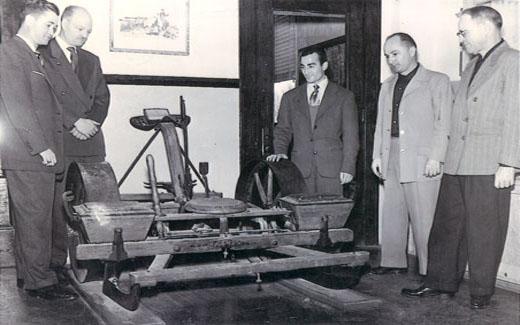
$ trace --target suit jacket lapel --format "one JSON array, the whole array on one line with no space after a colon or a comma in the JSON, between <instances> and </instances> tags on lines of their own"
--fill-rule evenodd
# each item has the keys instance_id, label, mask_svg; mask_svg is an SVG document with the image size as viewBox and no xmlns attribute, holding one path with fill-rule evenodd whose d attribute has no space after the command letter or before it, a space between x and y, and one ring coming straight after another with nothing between
<instances>
[{"instance_id":1,"label":"suit jacket lapel","mask_svg":"<svg viewBox=\"0 0 520 325\"><path fill-rule=\"evenodd\" d=\"M25 41L19 37L14 36L16 41L17 41L20 48L20 51L25 52L27 52L31 59L32 66L31 69L32 69L40 74L46 81L49 86L53 92L54 93L56 94L56 91L49 79L47 74L46 71L42 65L44 61L43 57L40 52L40 60L38 57L35 52L31 49Z\"/></svg>"},{"instance_id":2,"label":"suit jacket lapel","mask_svg":"<svg viewBox=\"0 0 520 325\"><path fill-rule=\"evenodd\" d=\"M425 69L421 66L420 65L415 75L410 81L408 85L407 85L403 94L402 100L403 100L409 95L418 89L424 86L424 83L428 80L426 77ZM395 87L395 82L394 85ZM393 87L392 90L393 92Z\"/></svg>"},{"instance_id":3,"label":"suit jacket lapel","mask_svg":"<svg viewBox=\"0 0 520 325\"><path fill-rule=\"evenodd\" d=\"M477 90L483 85L485 81L489 79L491 74L496 70L495 66L497 63L500 56L505 50L509 48L508 44L504 40L504 43L497 47L486 59L475 76L468 90L468 97L472 94ZM476 59L471 70L472 72L475 67Z\"/></svg>"},{"instance_id":4,"label":"suit jacket lapel","mask_svg":"<svg viewBox=\"0 0 520 325\"><path fill-rule=\"evenodd\" d=\"M73 71L70 64L65 55L55 40L51 40L49 44L49 49L51 58L49 59L53 60L60 74L71 88L76 94L83 104L87 107L89 106L89 102L88 97L85 92L83 87L77 75Z\"/></svg>"},{"instance_id":5,"label":"suit jacket lapel","mask_svg":"<svg viewBox=\"0 0 520 325\"><path fill-rule=\"evenodd\" d=\"M324 115L327 110L333 105L337 90L335 87L336 87L333 83L329 81L322 98L316 117L316 123L320 118L320 117Z\"/></svg>"},{"instance_id":6,"label":"suit jacket lapel","mask_svg":"<svg viewBox=\"0 0 520 325\"><path fill-rule=\"evenodd\" d=\"M312 130L311 125L309 108L307 98L307 92L306 88L307 86L305 83L304 85L299 87L297 90L298 92L296 97L294 98L296 99L295 106L296 110L300 112L304 117L306 124L309 128L309 130Z\"/></svg>"}]
</instances>

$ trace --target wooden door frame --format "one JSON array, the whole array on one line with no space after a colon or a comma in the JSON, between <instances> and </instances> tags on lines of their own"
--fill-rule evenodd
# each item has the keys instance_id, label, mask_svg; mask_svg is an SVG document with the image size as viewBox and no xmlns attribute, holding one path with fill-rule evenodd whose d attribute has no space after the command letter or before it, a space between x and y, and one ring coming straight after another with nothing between
<instances>
[{"instance_id":1,"label":"wooden door frame","mask_svg":"<svg viewBox=\"0 0 520 325\"><path fill-rule=\"evenodd\" d=\"M377 109L377 101L380 79L381 23L381 0L239 0L240 78L240 167L245 168L250 161L261 159L272 151L273 119L274 49L274 18L273 11L301 11L331 14L345 14L346 47L345 51L347 87L354 92L359 110L361 147L356 178L359 190L355 208L348 223L356 235L358 244L377 244L377 182L370 169L373 139Z\"/></svg>"}]
</instances>

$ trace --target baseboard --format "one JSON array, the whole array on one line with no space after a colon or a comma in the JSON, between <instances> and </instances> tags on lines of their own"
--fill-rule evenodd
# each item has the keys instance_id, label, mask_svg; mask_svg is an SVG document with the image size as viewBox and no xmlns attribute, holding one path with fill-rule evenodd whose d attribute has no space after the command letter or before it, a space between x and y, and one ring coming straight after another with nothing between
<instances>
[{"instance_id":1,"label":"baseboard","mask_svg":"<svg viewBox=\"0 0 520 325\"><path fill-rule=\"evenodd\" d=\"M496 283L496 287L502 289L513 292L519 294L520 294L520 284L507 281L501 279L497 279Z\"/></svg>"}]
</instances>

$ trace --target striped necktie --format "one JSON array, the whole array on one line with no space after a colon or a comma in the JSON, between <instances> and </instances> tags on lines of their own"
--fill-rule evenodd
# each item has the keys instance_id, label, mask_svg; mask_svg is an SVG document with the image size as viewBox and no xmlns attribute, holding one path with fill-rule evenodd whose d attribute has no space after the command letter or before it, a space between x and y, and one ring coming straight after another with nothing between
<instances>
[{"instance_id":1,"label":"striped necktie","mask_svg":"<svg viewBox=\"0 0 520 325\"><path fill-rule=\"evenodd\" d=\"M77 73L78 65L78 55L75 47L68 47L67 49L71 54L71 62L72 68L75 73Z\"/></svg>"},{"instance_id":2,"label":"striped necktie","mask_svg":"<svg viewBox=\"0 0 520 325\"><path fill-rule=\"evenodd\" d=\"M316 84L315 83L313 92L311 94L310 99L310 103L311 105L315 105L318 104L318 97L319 89L319 85Z\"/></svg>"}]
</instances>

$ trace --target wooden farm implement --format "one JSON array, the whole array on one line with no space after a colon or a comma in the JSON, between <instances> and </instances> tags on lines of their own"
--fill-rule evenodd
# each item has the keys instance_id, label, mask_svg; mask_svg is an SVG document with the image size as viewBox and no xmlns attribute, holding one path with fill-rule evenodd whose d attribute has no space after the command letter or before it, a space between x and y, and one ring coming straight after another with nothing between
<instances>
[{"instance_id":1,"label":"wooden farm implement","mask_svg":"<svg viewBox=\"0 0 520 325\"><path fill-rule=\"evenodd\" d=\"M353 205L353 200L332 196L304 197L303 179L297 168L288 160L275 163L259 162L242 173L237 184L235 198L223 198L221 194L211 191L207 180L208 164L202 162L197 170L188 157L187 127L190 121L185 112L184 103L181 96L181 115L172 115L165 109L146 109L143 116L131 118L131 124L139 129L155 131L118 184L109 163L74 163L69 169L64 200L70 228L69 247L72 271L79 282L87 281L91 273L103 268L103 293L128 310L138 308L141 288L154 286L160 283L247 276L253 276L260 285L262 274L340 265L356 266L368 263L368 252L326 253L313 248L354 241L352 231L343 227ZM157 182L153 157L149 154L146 158L148 170L150 194L121 194L118 188L155 138L160 132L164 140L170 175L170 182ZM125 270L125 263L140 258L150 259L143 269ZM201 256L199 263L176 263L176 256L190 255ZM205 189L203 193L193 193L194 181L190 178L193 171ZM268 257L248 263L247 254L259 254ZM179 142L176 128L182 129L183 147ZM205 256L212 253L220 258L204 260Z\"/></svg>"}]
</instances>

